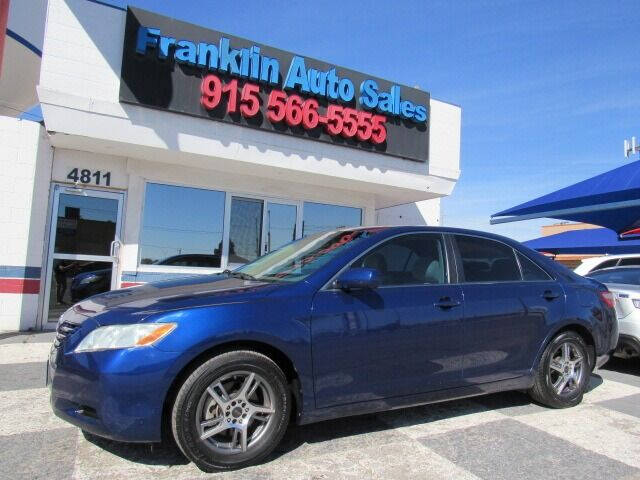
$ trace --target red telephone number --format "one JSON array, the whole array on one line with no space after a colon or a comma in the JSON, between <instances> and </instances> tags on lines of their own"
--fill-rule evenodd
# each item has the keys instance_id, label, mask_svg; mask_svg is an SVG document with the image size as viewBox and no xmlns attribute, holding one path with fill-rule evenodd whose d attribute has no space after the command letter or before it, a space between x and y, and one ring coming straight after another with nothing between
<instances>
[{"instance_id":1,"label":"red telephone number","mask_svg":"<svg viewBox=\"0 0 640 480\"><path fill-rule=\"evenodd\" d=\"M340 135L346 138L356 138L361 141L369 141L375 144L382 144L386 139L386 117L369 112L341 106L336 104L329 104L326 110L326 115L321 115L318 110L319 104L314 98L304 99L294 94L288 96L286 92L279 90L271 90L267 105L267 118L273 123L285 121L290 127L301 126L309 131L322 124L329 135ZM210 74L204 77L201 84L201 104L207 110L212 110L220 104L223 92L227 94L226 113L235 113L239 110L241 115L245 117L253 117L260 111L259 85L250 83L245 83L242 88L238 105L238 81L234 79L224 85L218 76Z\"/></svg>"}]
</instances>

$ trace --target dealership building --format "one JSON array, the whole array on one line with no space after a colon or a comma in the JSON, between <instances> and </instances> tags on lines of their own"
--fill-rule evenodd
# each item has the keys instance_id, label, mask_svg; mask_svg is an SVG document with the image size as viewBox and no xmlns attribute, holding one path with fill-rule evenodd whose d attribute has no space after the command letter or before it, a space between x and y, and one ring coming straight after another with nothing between
<instances>
[{"instance_id":1,"label":"dealership building","mask_svg":"<svg viewBox=\"0 0 640 480\"><path fill-rule=\"evenodd\" d=\"M409 87L309 57L135 8L125 9L94 0L13 0L1 3L6 24L0 78L0 242L0 331L52 328L61 312L75 301L102 291L188 275L209 274L231 269L302 236L336 227L381 224L440 224L440 199L451 193L459 176L461 108L432 98L427 91ZM36 103L42 107L42 122L18 114ZM429 79L415 79L426 86Z\"/></svg>"}]
</instances>

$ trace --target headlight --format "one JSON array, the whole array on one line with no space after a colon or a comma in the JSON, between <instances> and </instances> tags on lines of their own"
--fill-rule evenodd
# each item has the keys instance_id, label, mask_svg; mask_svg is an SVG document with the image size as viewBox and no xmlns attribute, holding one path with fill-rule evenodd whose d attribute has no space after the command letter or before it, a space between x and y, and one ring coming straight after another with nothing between
<instances>
[{"instance_id":1,"label":"headlight","mask_svg":"<svg viewBox=\"0 0 640 480\"><path fill-rule=\"evenodd\" d=\"M635 307L640 309L640 299L632 299L632 302Z\"/></svg>"},{"instance_id":2,"label":"headlight","mask_svg":"<svg viewBox=\"0 0 640 480\"><path fill-rule=\"evenodd\" d=\"M161 324L154 323L150 324L141 324L119 325L100 327L89 333L80 343L76 348L74 352L83 352L110 349L119 349L146 346L151 345L170 333L176 327L176 323L163 323Z\"/></svg>"},{"instance_id":3,"label":"headlight","mask_svg":"<svg viewBox=\"0 0 640 480\"><path fill-rule=\"evenodd\" d=\"M79 282L80 285L85 285L100 280L100 277L96 275L90 275L81 279Z\"/></svg>"}]
</instances>

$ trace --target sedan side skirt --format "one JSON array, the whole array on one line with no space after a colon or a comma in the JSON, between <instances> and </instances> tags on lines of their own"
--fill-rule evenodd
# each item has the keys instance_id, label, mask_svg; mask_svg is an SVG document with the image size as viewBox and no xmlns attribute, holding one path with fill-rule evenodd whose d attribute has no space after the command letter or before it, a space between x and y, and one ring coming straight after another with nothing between
<instances>
[{"instance_id":1,"label":"sedan side skirt","mask_svg":"<svg viewBox=\"0 0 640 480\"><path fill-rule=\"evenodd\" d=\"M527 375L514 378L481 384L471 385L405 396L388 398L364 402L360 402L318 409L301 414L298 421L299 425L307 424L350 416L368 414L391 410L414 407L428 404L437 403L484 395L503 391L522 390L527 390L532 387L534 381L532 376Z\"/></svg>"}]
</instances>

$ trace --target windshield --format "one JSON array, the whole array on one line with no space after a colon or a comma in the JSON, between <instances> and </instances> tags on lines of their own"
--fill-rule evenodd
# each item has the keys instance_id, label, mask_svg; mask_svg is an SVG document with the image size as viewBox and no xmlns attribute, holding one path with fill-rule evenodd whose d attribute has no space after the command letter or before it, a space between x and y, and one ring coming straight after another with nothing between
<instances>
[{"instance_id":1,"label":"windshield","mask_svg":"<svg viewBox=\"0 0 640 480\"><path fill-rule=\"evenodd\" d=\"M603 283L613 283L635 285L640 285L640 269L636 268L631 268L627 269L603 270L590 273L588 276Z\"/></svg>"},{"instance_id":2,"label":"windshield","mask_svg":"<svg viewBox=\"0 0 640 480\"><path fill-rule=\"evenodd\" d=\"M380 231L379 229L370 229L345 230L325 232L309 236L286 245L281 248L262 257L234 271L233 274L242 274L247 278L258 280L292 282L301 280L317 271L338 255L343 253L347 249Z\"/></svg>"}]
</instances>

